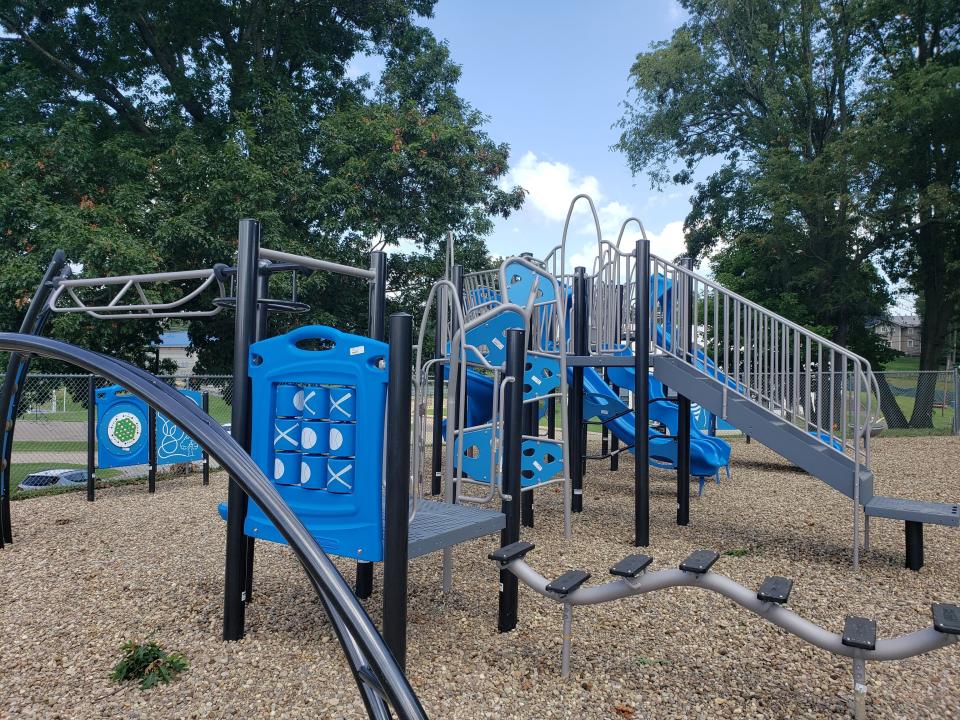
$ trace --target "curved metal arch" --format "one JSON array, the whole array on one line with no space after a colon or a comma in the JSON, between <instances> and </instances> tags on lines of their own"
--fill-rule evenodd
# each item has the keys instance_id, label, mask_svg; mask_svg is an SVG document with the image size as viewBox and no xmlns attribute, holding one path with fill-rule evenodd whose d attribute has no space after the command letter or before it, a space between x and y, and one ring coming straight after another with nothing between
<instances>
[{"instance_id":1,"label":"curved metal arch","mask_svg":"<svg viewBox=\"0 0 960 720\"><path fill-rule=\"evenodd\" d=\"M334 565L252 459L220 425L177 391L149 373L117 359L55 340L16 333L0 333L0 351L53 358L78 366L123 386L150 406L171 418L214 458L261 508L282 534L297 555L331 620L348 660L370 717L379 719L390 717L386 702L390 704L399 718L417 720L427 716L405 675L362 607Z\"/></svg>"}]
</instances>

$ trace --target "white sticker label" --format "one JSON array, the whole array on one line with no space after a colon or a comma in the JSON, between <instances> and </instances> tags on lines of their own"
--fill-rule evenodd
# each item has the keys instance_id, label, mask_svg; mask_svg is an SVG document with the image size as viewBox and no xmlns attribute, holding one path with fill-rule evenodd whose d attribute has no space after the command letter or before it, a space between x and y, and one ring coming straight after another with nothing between
<instances>
[{"instance_id":1,"label":"white sticker label","mask_svg":"<svg viewBox=\"0 0 960 720\"><path fill-rule=\"evenodd\" d=\"M582 495L583 493L582 489L575 489L574 491L574 495Z\"/></svg>"},{"instance_id":2,"label":"white sticker label","mask_svg":"<svg viewBox=\"0 0 960 720\"><path fill-rule=\"evenodd\" d=\"M531 378L532 382L536 383L537 385L541 385L542 383L540 379L536 376L532 376Z\"/></svg>"},{"instance_id":3,"label":"white sticker label","mask_svg":"<svg viewBox=\"0 0 960 720\"><path fill-rule=\"evenodd\" d=\"M533 461L532 465L533 465L535 469L539 472L543 470L542 466L541 465L538 461Z\"/></svg>"},{"instance_id":4,"label":"white sticker label","mask_svg":"<svg viewBox=\"0 0 960 720\"><path fill-rule=\"evenodd\" d=\"M365 350L364 346L355 346L350 348L349 353L352 356L357 355L364 354Z\"/></svg>"},{"instance_id":5,"label":"white sticker label","mask_svg":"<svg viewBox=\"0 0 960 720\"><path fill-rule=\"evenodd\" d=\"M492 342L497 348L502 350L504 348L504 344L497 338L493 338Z\"/></svg>"}]
</instances>

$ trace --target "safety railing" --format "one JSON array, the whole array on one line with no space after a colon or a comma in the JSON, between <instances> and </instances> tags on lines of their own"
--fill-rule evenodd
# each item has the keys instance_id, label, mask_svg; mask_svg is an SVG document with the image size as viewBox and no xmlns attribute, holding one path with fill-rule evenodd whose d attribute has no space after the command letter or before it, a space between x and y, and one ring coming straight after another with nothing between
<instances>
[{"instance_id":1,"label":"safety railing","mask_svg":"<svg viewBox=\"0 0 960 720\"><path fill-rule=\"evenodd\" d=\"M858 464L870 466L870 434L877 417L879 390L868 360L679 265L651 255L652 305L650 314L651 336L656 352L669 353L684 360L725 385L727 391L737 393L808 432L822 444L835 451L851 455Z\"/></svg>"}]
</instances>

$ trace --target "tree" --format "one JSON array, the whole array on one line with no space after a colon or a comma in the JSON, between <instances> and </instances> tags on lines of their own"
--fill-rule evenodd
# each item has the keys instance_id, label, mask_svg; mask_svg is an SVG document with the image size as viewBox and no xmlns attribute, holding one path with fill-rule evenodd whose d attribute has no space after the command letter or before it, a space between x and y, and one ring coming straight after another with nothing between
<instances>
[{"instance_id":1,"label":"tree","mask_svg":"<svg viewBox=\"0 0 960 720\"><path fill-rule=\"evenodd\" d=\"M872 260L880 248L877 239L863 232L864 181L856 166L859 137L856 131L857 70L866 53L856 30L855 2L806 0L781 5L755 0L684 0L690 18L669 39L639 54L632 68L633 96L626 106L618 148L625 152L633 173L647 172L655 188L667 182L691 184L695 169L706 159L721 159L721 167L696 186L685 228L689 253L695 257L712 254L717 278L734 290L879 362L887 356L878 336L866 329L866 319L883 314L890 297Z\"/></svg>"},{"instance_id":2,"label":"tree","mask_svg":"<svg viewBox=\"0 0 960 720\"><path fill-rule=\"evenodd\" d=\"M960 5L954 1L918 0L908 3L873 0L864 7L864 36L870 62L863 108L866 162L871 189L871 232L884 239L886 269L893 279L905 281L918 296L918 309L922 317L920 370L939 370L947 348L948 335L960 310L960 103ZM919 375L911 427L932 427L936 377L930 373Z\"/></svg>"},{"instance_id":3,"label":"tree","mask_svg":"<svg viewBox=\"0 0 960 720\"><path fill-rule=\"evenodd\" d=\"M494 215L506 216L523 202L522 189L502 190L498 183L507 170L508 148L491 140L483 130L485 118L455 93L459 72L447 49L415 20L430 15L435 0L308 2L293 0L176 0L172 2L103 0L91 3L0 2L0 23L7 34L0 46L0 287L22 304L55 246L65 248L72 263L88 276L181 269L232 261L239 218L256 217L264 221L264 245L352 264L364 264L371 240L393 245L404 239L432 258L447 230L481 247ZM365 328L366 290L360 282L316 273L300 283L301 295L314 309L294 322L328 322L352 331ZM145 364L144 348L160 329L148 322L95 323L73 315L56 321L55 334ZM230 362L231 314L224 312L211 321L189 323L191 342L198 349L200 371L226 371ZM349 72L350 60L365 53L382 57L386 68L378 81ZM291 279L277 276L270 285L273 293L285 293ZM20 307L0 317L6 328L15 324ZM283 330L295 320L277 316L273 329Z\"/></svg>"}]
</instances>

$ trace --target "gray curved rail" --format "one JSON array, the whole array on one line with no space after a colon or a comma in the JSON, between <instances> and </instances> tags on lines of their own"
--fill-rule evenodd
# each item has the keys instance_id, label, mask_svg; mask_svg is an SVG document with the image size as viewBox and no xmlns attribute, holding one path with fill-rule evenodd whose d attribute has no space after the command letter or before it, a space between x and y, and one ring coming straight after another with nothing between
<instances>
[{"instance_id":1,"label":"gray curved rail","mask_svg":"<svg viewBox=\"0 0 960 720\"><path fill-rule=\"evenodd\" d=\"M387 702L400 720L428 718L402 670L351 590L330 560L249 455L215 421L179 392L149 373L117 359L52 339L16 333L0 333L0 351L53 358L78 366L121 385L155 409L173 420L216 460L260 507L283 535L297 555L331 620L348 660L370 717L379 719L391 718Z\"/></svg>"},{"instance_id":2,"label":"gray curved rail","mask_svg":"<svg viewBox=\"0 0 960 720\"><path fill-rule=\"evenodd\" d=\"M797 636L807 642L834 654L867 661L883 661L898 660L933 651L959 641L960 636L939 632L932 626L894 638L877 640L875 650L864 650L844 645L841 636L817 625L779 604L758 600L756 593L725 576L711 571L700 574L674 569L649 572L632 579L621 578L598 585L579 588L562 597L546 589L549 581L532 568L524 559L517 559L504 566L525 584L540 594L553 600L574 606L597 604L673 587L696 587L715 592L728 598L766 620Z\"/></svg>"}]
</instances>

